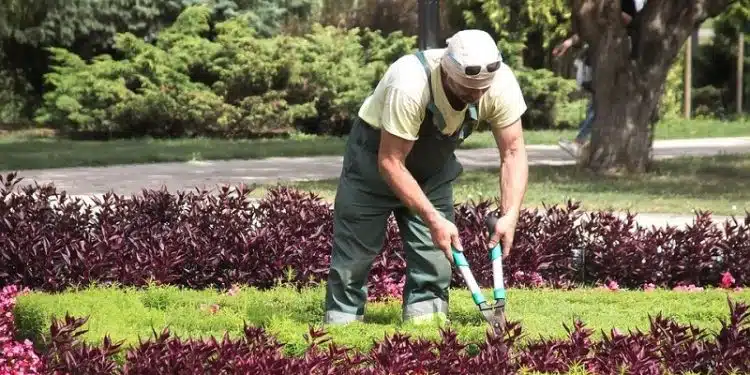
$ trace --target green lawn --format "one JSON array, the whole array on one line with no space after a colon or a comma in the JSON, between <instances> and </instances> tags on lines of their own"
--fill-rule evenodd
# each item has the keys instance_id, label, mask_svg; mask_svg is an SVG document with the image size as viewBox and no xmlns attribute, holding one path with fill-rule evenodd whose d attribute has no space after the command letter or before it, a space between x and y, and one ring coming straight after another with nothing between
<instances>
[{"instance_id":1,"label":"green lawn","mask_svg":"<svg viewBox=\"0 0 750 375\"><path fill-rule=\"evenodd\" d=\"M149 139L135 139L108 141L76 141L57 138L51 135L49 131L32 130L9 132L0 136L0 170L16 170L87 166L102 166L120 164L201 160L248 159L278 156L297 156L340 155L343 151L346 138L295 135L287 139L261 140L224 140L200 138L163 140ZM750 136L750 121L723 122L712 120L671 120L662 122L657 128L657 139L738 136ZM526 143L531 144L554 144L561 138L572 138L575 134L575 129L562 130L526 131ZM496 147L490 132L475 133L463 147L468 148ZM567 114L575 121L584 114L582 107L579 114Z\"/></svg>"},{"instance_id":2,"label":"green lawn","mask_svg":"<svg viewBox=\"0 0 750 375\"><path fill-rule=\"evenodd\" d=\"M564 204L569 199L582 202L582 208L588 210L611 209L624 211L693 214L695 210L709 210L718 215L744 215L746 210L750 210L750 195L747 188L750 184L750 154L740 155L722 155L710 157L685 157L658 161L653 172L637 177L603 177L574 166L531 166L525 207L541 207L545 205ZM458 180L455 187L455 196L457 201L493 199L499 195L497 169L466 171ZM322 181L289 183L290 186L316 192L326 200L333 201L337 180L331 179ZM268 186L262 186L251 194L257 197L266 194Z\"/></svg>"},{"instance_id":3,"label":"green lawn","mask_svg":"<svg viewBox=\"0 0 750 375\"><path fill-rule=\"evenodd\" d=\"M89 320L83 328L89 331L82 336L86 340L99 345L105 334L116 340L125 340L127 344L138 344L138 338L147 339L152 335L152 328L159 332L166 326L180 338L221 336L226 332L235 337L241 333L244 322L264 327L286 344L288 354L300 354L305 348L304 335L310 326L322 323L324 290L321 286L296 292L293 288L279 287L265 292L245 287L234 296L209 290L193 290L159 286L143 290L102 287L58 294L34 293L19 298L15 313L22 337L35 337L48 332L50 317L62 318L67 313L79 317L88 316ZM737 292L714 289L698 292L678 292L666 290L647 292L632 290L611 291L587 288L568 291L537 289L509 289L508 294L507 319L521 321L524 335L523 341L543 337L562 337L566 335L563 324L571 325L575 319L581 319L588 328L594 329L595 339L600 338L601 329L608 333L613 327L624 332L638 328L648 331L649 317L661 313L682 323L690 323L713 330L720 328L720 320L728 317L727 294L735 301L750 301L750 291ZM326 326L334 342L364 350L369 349L374 340L381 340L386 333L405 332L416 337L439 339L439 332L433 324L416 326L402 323L400 301L393 300L389 302L369 303L364 322L343 327ZM449 318L461 341L483 341L486 327L467 290L454 290L451 297ZM219 308L214 312L209 311L207 307L216 304Z\"/></svg>"}]
</instances>

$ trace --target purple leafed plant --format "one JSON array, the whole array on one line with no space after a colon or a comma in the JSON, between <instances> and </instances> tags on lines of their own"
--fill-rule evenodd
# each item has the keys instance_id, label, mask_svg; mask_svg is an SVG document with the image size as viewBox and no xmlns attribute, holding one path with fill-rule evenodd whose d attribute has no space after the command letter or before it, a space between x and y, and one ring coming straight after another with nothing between
<instances>
[{"instance_id":1,"label":"purple leafed plant","mask_svg":"<svg viewBox=\"0 0 750 375\"><path fill-rule=\"evenodd\" d=\"M198 288L228 288L237 283L266 289L283 282L302 287L324 282L328 275L333 233L332 206L314 194L280 186L272 188L261 201L250 200L251 189L244 186L233 188L223 187L214 192L200 190L171 193L165 190L146 190L129 197L108 194L90 204L70 198L50 185L22 185L13 173L0 178L0 285L18 284L45 291L59 291L71 286L93 283L142 286L150 282ZM625 288L640 288L646 285L669 287L693 285L732 288L746 285L750 276L750 219L726 222L723 231L704 213L697 214L695 224L685 229L637 227L633 215L623 218L609 212L584 213L576 203L568 202L565 206L521 211L510 256L503 262L507 287L541 287L568 288L581 283L591 285L609 283ZM481 287L492 286L492 273L484 217L496 211L490 200L455 205L455 216L465 254ZM382 252L374 259L368 281L370 299L400 298L404 283L405 256L397 224L390 216ZM465 283L457 270L451 276L454 287Z\"/></svg>"},{"instance_id":2,"label":"purple leafed plant","mask_svg":"<svg viewBox=\"0 0 750 375\"><path fill-rule=\"evenodd\" d=\"M52 319L49 335L50 340L42 345L45 351L37 353L32 345L14 342L14 321L12 310L19 288L11 286L0 292L0 374L18 374L21 368L27 374L152 374L157 373L308 374L352 374L375 375L398 374L517 374L521 369L561 374L574 367L583 366L591 375L618 374L652 374L696 372L721 375L750 371L750 313L747 305L729 300L730 317L716 334L677 323L660 315L651 319L650 330L621 333L614 329L601 340L593 341L591 331L580 321L575 321L566 338L543 338L520 341L523 331L519 321L508 321L505 336L497 337L487 335L484 341L474 343L460 342L452 328L441 329L441 338L437 340L413 338L404 333L388 334L365 351L348 348L335 344L325 331L311 326L306 337L309 347L300 355L295 356L284 354L284 344L259 327L245 325L242 337L234 339L227 336L202 339L181 339L166 329L130 346L114 343L106 335L98 346L79 340L86 319L67 315L61 320Z\"/></svg>"}]
</instances>

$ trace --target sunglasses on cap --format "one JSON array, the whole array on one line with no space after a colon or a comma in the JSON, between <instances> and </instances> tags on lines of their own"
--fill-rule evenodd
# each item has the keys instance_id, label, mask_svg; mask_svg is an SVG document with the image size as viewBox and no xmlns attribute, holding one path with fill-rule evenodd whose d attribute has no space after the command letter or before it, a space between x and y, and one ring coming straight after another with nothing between
<instances>
[{"instance_id":1,"label":"sunglasses on cap","mask_svg":"<svg viewBox=\"0 0 750 375\"><path fill-rule=\"evenodd\" d=\"M481 71L483 66L487 72L490 73L497 71L500 67L503 61L500 58L496 61L488 64L484 66L480 65L467 65L465 66L459 62L453 55L454 54L449 53L448 55L457 65L462 67L465 75L470 76L478 75Z\"/></svg>"}]
</instances>

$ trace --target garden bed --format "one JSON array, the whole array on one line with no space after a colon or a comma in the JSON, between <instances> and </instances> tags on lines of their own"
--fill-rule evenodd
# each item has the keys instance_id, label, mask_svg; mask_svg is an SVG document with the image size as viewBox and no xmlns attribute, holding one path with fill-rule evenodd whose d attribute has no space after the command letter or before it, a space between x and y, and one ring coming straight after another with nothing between
<instances>
[{"instance_id":1,"label":"garden bed","mask_svg":"<svg viewBox=\"0 0 750 375\"><path fill-rule=\"evenodd\" d=\"M323 287L304 288L300 291L282 285L265 291L239 286L228 290L193 290L154 285L144 288L94 287L57 293L23 292L10 304L18 289L5 288L3 306L15 314L2 315L4 327L16 326L16 341L28 340L26 346L17 344L10 359L16 367L24 363L43 372L57 366L64 374L75 369L75 373L171 373L187 371L191 373L243 373L284 374L288 373L383 374L501 374L530 372L584 374L614 374L626 367L630 374L707 373L723 374L750 370L750 321L746 304L750 297L750 291L715 289L680 291L658 290L620 290L615 288L579 289L572 291L544 289L510 289L508 296L509 330L502 339L485 336L486 327L466 290L453 290L448 326L400 324L400 301L371 302L365 321L345 326L321 326Z\"/></svg>"},{"instance_id":2,"label":"garden bed","mask_svg":"<svg viewBox=\"0 0 750 375\"><path fill-rule=\"evenodd\" d=\"M110 193L90 204L68 198L51 186L28 185L17 189L15 176L10 175L0 193L0 285L16 284L44 291L57 291L75 285L119 283L128 286L142 286L152 282L198 288L211 287L228 288L237 283L264 289L285 281L297 286L314 285L327 278L333 229L332 206L313 194L281 186L270 190L259 202L248 199L250 188L225 189L213 194L207 191L172 192L147 190L127 198ZM645 228L636 225L634 214L624 217L608 211L582 212L575 202L539 210L524 210L519 220L510 257L504 263L507 286L548 286L567 289L582 285L596 286L616 281L621 287L640 288L650 284L670 288L681 285L718 286L727 275L731 275L731 286L744 286L750 279L750 215L717 224L707 213L697 213L695 223L684 228L671 227ZM492 211L492 200L457 204L455 214L465 254L481 287L490 287L492 280L483 218ZM376 258L368 281L373 298L398 295L404 279L405 260L394 218L390 218L383 250ZM453 286L465 286L459 272L453 272Z\"/></svg>"},{"instance_id":3,"label":"garden bed","mask_svg":"<svg viewBox=\"0 0 750 375\"><path fill-rule=\"evenodd\" d=\"M614 374L624 365L634 374L701 372L728 373L733 367L750 372L750 330L747 323L746 288L750 279L750 215L716 224L708 214L697 213L695 224L687 227L643 228L636 225L632 215L624 218L610 211L582 212L575 203L522 212L511 255L504 264L512 329L501 341L484 337L484 327L457 271L452 276L451 324L443 334L434 326L421 327L399 326L400 299L405 263L396 223L390 219L383 251L376 259L368 280L371 307L365 323L347 327L324 327L335 343L351 348L344 352L319 342L311 347L305 336L321 339L322 289L328 270L332 233L331 206L312 193L277 186L258 201L249 200L249 188L183 192L147 191L127 198L111 194L91 203L67 198L52 186L18 185L15 175L8 175L0 192L0 286L15 285L33 290L14 308L16 290L8 286L3 293L1 336L5 363L19 359L30 366L60 366L61 373L74 367L77 373L160 373L184 371L246 373L423 374L432 373L491 374L515 373L525 368L548 372ZM494 209L491 201L461 203L454 208L465 253L481 287L492 286L483 218ZM91 328L82 338L74 334ZM511 350L502 350L503 339ZM574 330L569 335L563 324Z\"/></svg>"}]
</instances>

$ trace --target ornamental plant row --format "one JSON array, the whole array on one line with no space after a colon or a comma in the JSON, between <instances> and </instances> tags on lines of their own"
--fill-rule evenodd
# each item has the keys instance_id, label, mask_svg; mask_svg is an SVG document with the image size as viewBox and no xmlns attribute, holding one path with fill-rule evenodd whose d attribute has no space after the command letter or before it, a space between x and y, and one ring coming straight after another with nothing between
<instances>
[{"instance_id":1,"label":"ornamental plant row","mask_svg":"<svg viewBox=\"0 0 750 375\"><path fill-rule=\"evenodd\" d=\"M227 288L240 283L266 289L285 281L301 287L326 280L332 243L332 207L314 194L280 186L272 189L259 202L248 198L250 187L222 188L215 192L150 190L128 197L109 193L91 204L69 197L51 185L22 184L13 173L1 180L0 201L0 285L16 284L39 290L58 291L77 285L113 283L138 286L152 282L198 288L208 287ZM568 202L563 206L546 207L542 210L523 210L518 224L513 249L504 266L508 286L571 288L576 285L616 283L624 288L700 286L744 286L750 279L750 214L743 220L730 220L720 225L711 221L709 213L697 213L695 224L684 229L638 227L633 215L623 218L609 212L584 213L576 203ZM467 258L481 286L491 287L492 278L483 219L491 210L491 201L456 205L455 214ZM400 295L404 280L405 259L397 226L391 217L382 251L374 260L368 282L372 299ZM453 272L453 285L464 286L459 272Z\"/></svg>"},{"instance_id":2,"label":"ornamental plant row","mask_svg":"<svg viewBox=\"0 0 750 375\"><path fill-rule=\"evenodd\" d=\"M308 347L303 356L288 356L283 353L283 344L259 327L245 325L242 338L233 339L227 336L202 340L177 338L166 329L147 340L128 346L121 342L114 342L106 335L98 346L78 338L87 319L66 315L62 320L53 319L44 351L38 353L30 342L18 343L12 338L14 319L11 313L19 288L14 285L3 289L0 295L0 374L183 374L347 374L358 375L413 374L518 374L523 370L550 373L564 373L572 370L592 375L625 373L637 375L694 373L729 374L750 372L750 312L747 305L729 300L729 319L721 321L722 327L715 333L680 323L660 315L650 318L650 327L647 331L602 332L602 339L594 340L593 331L577 320L567 329L568 337L532 339L525 343L523 328L517 321L509 321L504 337L487 336L484 342L473 343L471 351L468 343L459 342L456 332L449 328L441 330L441 340L416 339L402 333L387 334L366 352L340 346L331 341L324 330L311 326L308 335Z\"/></svg>"}]
</instances>

